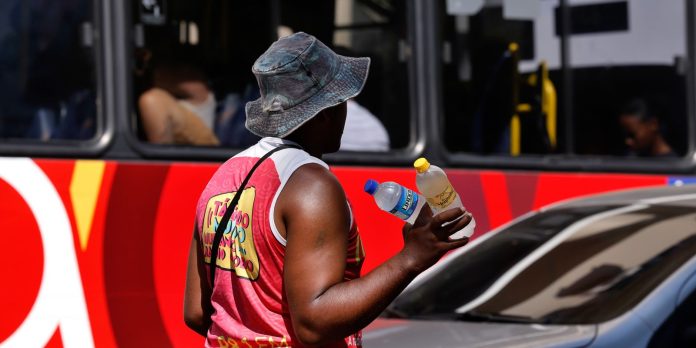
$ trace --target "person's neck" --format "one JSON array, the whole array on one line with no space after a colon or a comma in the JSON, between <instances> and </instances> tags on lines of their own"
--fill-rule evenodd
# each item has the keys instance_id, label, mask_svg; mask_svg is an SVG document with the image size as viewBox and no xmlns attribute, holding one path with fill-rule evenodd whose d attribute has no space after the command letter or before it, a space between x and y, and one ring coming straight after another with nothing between
<instances>
[{"instance_id":1,"label":"person's neck","mask_svg":"<svg viewBox=\"0 0 696 348\"><path fill-rule=\"evenodd\" d=\"M296 143L302 147L302 149L314 157L319 158L317 159L322 159L323 151L322 153L321 147L318 143L304 137L300 134L295 134L285 138L288 140Z\"/></svg>"}]
</instances>

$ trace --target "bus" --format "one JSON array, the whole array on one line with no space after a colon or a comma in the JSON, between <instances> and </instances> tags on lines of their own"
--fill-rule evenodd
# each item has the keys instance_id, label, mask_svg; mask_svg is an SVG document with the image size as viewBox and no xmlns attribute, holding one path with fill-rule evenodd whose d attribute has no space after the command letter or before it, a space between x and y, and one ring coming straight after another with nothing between
<instances>
[{"instance_id":1,"label":"bus","mask_svg":"<svg viewBox=\"0 0 696 348\"><path fill-rule=\"evenodd\" d=\"M696 6L689 0L338 0L200 0L9 0L0 2L0 218L2 271L0 347L179 346L201 345L203 339L185 326L182 313L186 261L198 196L217 167L254 139L243 132L244 104L257 93L251 67L255 58L283 33L305 31L338 50L372 58L370 76L363 92L354 101L383 126L388 138L388 148L350 148L324 157L342 184L351 203L366 254L363 272L368 272L402 248L400 221L379 210L362 188L368 178L416 187L412 162L421 156L444 168L477 223L474 238L531 211L557 201L605 191L657 185L685 185L696 182L695 129ZM153 72L159 64L195 67L214 99L211 129L220 145L152 142L143 122L140 97L154 86ZM647 156L625 147L630 134L618 122L625 104L641 99L659 122L653 127L670 149L670 156ZM239 342L238 347L275 347L281 343L259 340Z\"/></svg>"}]
</instances>

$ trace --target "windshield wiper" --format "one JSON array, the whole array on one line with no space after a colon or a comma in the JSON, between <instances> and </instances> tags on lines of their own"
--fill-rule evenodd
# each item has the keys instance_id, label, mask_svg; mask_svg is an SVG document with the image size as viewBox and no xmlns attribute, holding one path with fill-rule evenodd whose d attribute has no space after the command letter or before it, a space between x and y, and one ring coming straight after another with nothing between
<instances>
[{"instance_id":1,"label":"windshield wiper","mask_svg":"<svg viewBox=\"0 0 696 348\"><path fill-rule=\"evenodd\" d=\"M543 320L535 319L531 317L527 316L510 315L498 313L487 313L473 310L463 313L456 313L456 320L466 321L489 322L521 323L543 323Z\"/></svg>"}]
</instances>

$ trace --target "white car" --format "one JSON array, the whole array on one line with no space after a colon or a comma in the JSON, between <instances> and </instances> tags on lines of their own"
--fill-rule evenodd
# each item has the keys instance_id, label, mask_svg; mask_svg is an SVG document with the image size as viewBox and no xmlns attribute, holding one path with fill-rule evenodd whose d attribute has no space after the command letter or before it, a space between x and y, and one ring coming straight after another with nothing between
<instances>
[{"instance_id":1,"label":"white car","mask_svg":"<svg viewBox=\"0 0 696 348\"><path fill-rule=\"evenodd\" d=\"M526 215L486 235L446 258L413 282L363 334L363 347L692 347L696 346L696 187L684 186L623 191L560 203Z\"/></svg>"}]
</instances>

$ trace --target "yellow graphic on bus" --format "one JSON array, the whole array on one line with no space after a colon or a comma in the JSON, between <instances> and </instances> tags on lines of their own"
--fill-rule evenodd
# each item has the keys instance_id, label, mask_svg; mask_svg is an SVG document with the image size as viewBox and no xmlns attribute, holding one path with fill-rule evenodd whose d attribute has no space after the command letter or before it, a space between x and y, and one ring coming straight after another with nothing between
<instances>
[{"instance_id":1,"label":"yellow graphic on bus","mask_svg":"<svg viewBox=\"0 0 696 348\"><path fill-rule=\"evenodd\" d=\"M251 187L244 190L224 232L219 247L216 260L216 266L223 269L233 271L239 277L254 280L258 278L260 265L253 238L252 223L252 214L255 197L255 188ZM210 264L213 240L218 225L236 192L217 195L211 198L207 204L204 216L202 236L204 257L205 263Z\"/></svg>"}]
</instances>

